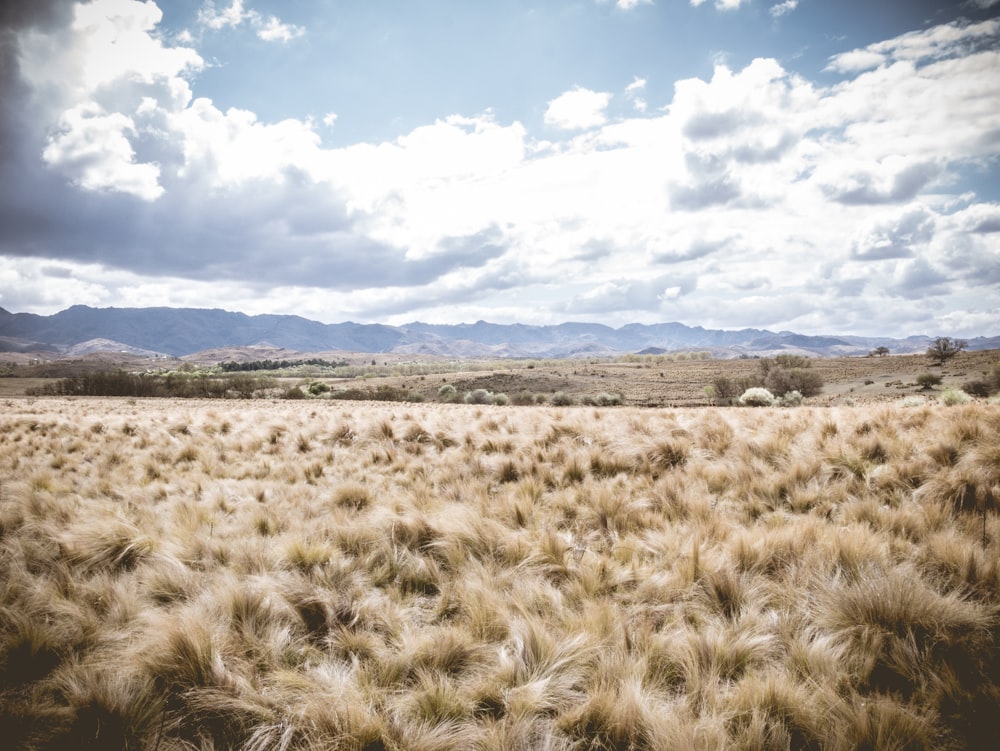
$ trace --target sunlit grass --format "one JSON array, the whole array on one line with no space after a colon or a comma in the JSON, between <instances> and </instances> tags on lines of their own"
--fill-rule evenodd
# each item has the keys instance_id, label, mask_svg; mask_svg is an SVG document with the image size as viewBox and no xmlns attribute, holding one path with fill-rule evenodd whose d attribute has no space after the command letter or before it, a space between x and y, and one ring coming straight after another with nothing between
<instances>
[{"instance_id":1,"label":"sunlit grass","mask_svg":"<svg viewBox=\"0 0 1000 751\"><path fill-rule=\"evenodd\" d=\"M1000 406L985 404L921 407L657 410L449 405L38 399L11 401L0 419L0 734L11 749L71 748L82 738L94 749L390 749L987 748L1000 730L1000 451Z\"/></svg>"}]
</instances>

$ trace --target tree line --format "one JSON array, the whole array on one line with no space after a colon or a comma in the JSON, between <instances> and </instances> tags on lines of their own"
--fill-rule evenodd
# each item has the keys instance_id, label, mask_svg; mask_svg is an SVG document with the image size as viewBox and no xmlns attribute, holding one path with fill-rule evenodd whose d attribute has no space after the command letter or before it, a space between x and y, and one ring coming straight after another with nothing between
<instances>
[{"instance_id":1,"label":"tree line","mask_svg":"<svg viewBox=\"0 0 1000 751\"><path fill-rule=\"evenodd\" d=\"M318 358L290 360L273 360L269 359L243 362L229 361L220 363L218 367L223 372L229 373L234 372L269 371L286 369L304 365L311 366L335 368L349 365L348 361L330 361Z\"/></svg>"},{"instance_id":2,"label":"tree line","mask_svg":"<svg viewBox=\"0 0 1000 751\"><path fill-rule=\"evenodd\" d=\"M102 371L64 378L38 387L25 389L28 396L74 396L217 398L251 398L259 392L274 388L274 380L270 378L245 375L222 377L206 377L180 373L160 374L136 374L120 370L116 371Z\"/></svg>"}]
</instances>

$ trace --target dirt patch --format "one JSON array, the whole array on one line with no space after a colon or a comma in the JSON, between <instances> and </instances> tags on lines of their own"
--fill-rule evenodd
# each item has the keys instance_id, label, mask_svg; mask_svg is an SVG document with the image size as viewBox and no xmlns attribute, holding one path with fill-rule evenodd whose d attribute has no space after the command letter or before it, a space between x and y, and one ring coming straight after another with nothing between
<instances>
[{"instance_id":1,"label":"dirt patch","mask_svg":"<svg viewBox=\"0 0 1000 751\"><path fill-rule=\"evenodd\" d=\"M485 389L493 393L505 393L509 395L525 391L535 393L549 394L574 388L574 383L571 379L564 376L553 376L542 374L533 374L527 375L519 373L503 372L497 372L470 378L464 378L452 381L452 385L459 391L472 391L478 389Z\"/></svg>"}]
</instances>

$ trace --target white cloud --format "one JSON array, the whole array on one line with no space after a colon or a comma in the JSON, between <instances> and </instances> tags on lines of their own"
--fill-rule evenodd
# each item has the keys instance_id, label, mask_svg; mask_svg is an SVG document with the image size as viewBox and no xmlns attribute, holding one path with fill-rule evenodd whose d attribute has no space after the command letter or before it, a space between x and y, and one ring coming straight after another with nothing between
<instances>
[{"instance_id":1,"label":"white cloud","mask_svg":"<svg viewBox=\"0 0 1000 751\"><path fill-rule=\"evenodd\" d=\"M254 180L283 182L286 169L294 168L308 175L319 176L319 137L308 123L293 119L271 124L259 122L253 112L232 108L223 113L208 99L198 98L187 108L168 117L175 137L179 137L184 159L180 177L201 181L212 187L235 186Z\"/></svg>"},{"instance_id":2,"label":"white cloud","mask_svg":"<svg viewBox=\"0 0 1000 751\"><path fill-rule=\"evenodd\" d=\"M653 0L616 0L616 5L619 9L626 10L630 10L642 4L646 4L653 5Z\"/></svg>"},{"instance_id":3,"label":"white cloud","mask_svg":"<svg viewBox=\"0 0 1000 751\"><path fill-rule=\"evenodd\" d=\"M283 23L273 15L259 24L257 30L257 36L263 40L268 41L278 41L287 42L304 34L305 30L301 27Z\"/></svg>"},{"instance_id":4,"label":"white cloud","mask_svg":"<svg viewBox=\"0 0 1000 751\"><path fill-rule=\"evenodd\" d=\"M593 91L585 88L578 87L549 101L544 117L545 124L566 130L575 130L592 128L606 123L605 111L611 99L611 94Z\"/></svg>"},{"instance_id":5,"label":"white cloud","mask_svg":"<svg viewBox=\"0 0 1000 751\"><path fill-rule=\"evenodd\" d=\"M108 190L132 194L146 200L154 200L164 193L159 183L159 167L154 164L135 163L134 152L127 135L136 132L133 120L119 113L108 114L86 105L66 111L60 122L60 132L51 139L42 156L47 163L68 173L73 181L85 189L94 190Z\"/></svg>"},{"instance_id":6,"label":"white cloud","mask_svg":"<svg viewBox=\"0 0 1000 751\"><path fill-rule=\"evenodd\" d=\"M771 16L777 18L793 11L798 7L798 0L784 0L784 2L779 3L771 7L769 12Z\"/></svg>"},{"instance_id":7,"label":"white cloud","mask_svg":"<svg viewBox=\"0 0 1000 751\"><path fill-rule=\"evenodd\" d=\"M921 246L933 240L935 225L934 215L924 205L914 204L901 210L885 215L876 215L859 230L852 244L852 257L859 260L876 261L897 258L908 258L914 256Z\"/></svg>"},{"instance_id":8,"label":"white cloud","mask_svg":"<svg viewBox=\"0 0 1000 751\"><path fill-rule=\"evenodd\" d=\"M219 10L212 1L208 0L199 12L198 19L199 23L213 30L220 30L226 28L234 28L246 22L255 29L257 36L264 41L276 41L287 42L304 34L306 30L299 26L284 23L275 16L264 17L254 9L245 9L243 0L232 0L232 4Z\"/></svg>"},{"instance_id":9,"label":"white cloud","mask_svg":"<svg viewBox=\"0 0 1000 751\"><path fill-rule=\"evenodd\" d=\"M872 44L860 50L853 50L833 56L826 69L844 73L852 73L876 67L894 61L926 62L963 56L973 51L983 42L995 39L1000 32L1000 19L991 19L975 24L969 24L959 21L905 34L892 39Z\"/></svg>"},{"instance_id":10,"label":"white cloud","mask_svg":"<svg viewBox=\"0 0 1000 751\"><path fill-rule=\"evenodd\" d=\"M87 4L88 22L68 34L32 32L22 40L21 69L31 90L50 104L38 129L50 136L37 151L51 172L75 186L59 196L61 206L80 192L95 193L84 211L47 221L66 228L45 244L81 282L56 287L70 301L90 304L213 304L249 312L297 312L319 318L349 316L359 320L500 319L550 323L571 314L617 324L632 320L685 320L707 326L800 325L816 332L898 326L904 329L933 320L933 310L994 310L1000 307L1000 207L948 194L960 170L973 163L990 165L1000 152L1000 54L983 45L983 31L975 26L938 27L857 51L875 61L850 67L850 52L836 59L845 80L826 88L789 72L773 59L758 59L738 70L719 64L710 79L678 80L668 109L608 120L611 95L579 87L548 102L545 125L568 132L540 141L521 122L500 122L491 113L446 116L385 142L326 147L316 128L333 127L336 113L310 120L265 121L249 110L194 97L188 76L203 64L194 49L171 47L158 34L156 5L120 0ZM234 2L212 16L221 28L250 23L250 10ZM117 216L111 212L128 202L99 194L124 193L149 201L141 213ZM635 77L620 96L640 112L647 82ZM113 232L102 268L88 232ZM15 266L26 284L42 284L42 265ZM108 66L109 46L148 51L139 60L121 56ZM891 312L868 301L895 295ZM330 289L337 290L337 310L330 311ZM0 263L0 288L10 289Z\"/></svg>"},{"instance_id":11,"label":"white cloud","mask_svg":"<svg viewBox=\"0 0 1000 751\"><path fill-rule=\"evenodd\" d=\"M714 5L716 9L725 11L738 9L742 4L749 2L749 0L715 0ZM697 7L705 3L708 0L690 0L690 4L695 7Z\"/></svg>"},{"instance_id":12,"label":"white cloud","mask_svg":"<svg viewBox=\"0 0 1000 751\"><path fill-rule=\"evenodd\" d=\"M70 97L80 98L91 97L101 88L128 82L150 84L184 81L179 77L203 69L204 61L193 49L186 47L168 47L151 33L162 20L162 13L154 3L129 0L95 0L91 3L75 5L73 23L69 34L56 38L33 32L26 34L20 42L22 73L33 86L50 91L61 89Z\"/></svg>"},{"instance_id":13,"label":"white cloud","mask_svg":"<svg viewBox=\"0 0 1000 751\"><path fill-rule=\"evenodd\" d=\"M648 109L648 104L643 95L646 88L647 81L643 78L635 77L632 83L627 86L625 90L625 95L628 100L632 102L633 107L639 112L644 112Z\"/></svg>"},{"instance_id":14,"label":"white cloud","mask_svg":"<svg viewBox=\"0 0 1000 751\"><path fill-rule=\"evenodd\" d=\"M216 9L214 2L208 0L198 14L198 21L209 28L219 30L228 27L236 27L248 18L249 13L244 10L244 0L233 0L230 6L220 10Z\"/></svg>"},{"instance_id":15,"label":"white cloud","mask_svg":"<svg viewBox=\"0 0 1000 751\"><path fill-rule=\"evenodd\" d=\"M138 159L133 143L144 129L139 120L149 117L159 107L184 107L190 99L190 88L185 76L204 67L203 59L193 50L185 47L168 47L152 33L163 16L155 3L126 0L96 0L92 3L75 5L71 34L57 40L37 33L27 34L20 45L22 71L26 79L48 97L39 104L44 111L50 106L55 113L49 127L49 139L41 158L83 189L127 193L152 201L163 194L158 164Z\"/></svg>"}]
</instances>

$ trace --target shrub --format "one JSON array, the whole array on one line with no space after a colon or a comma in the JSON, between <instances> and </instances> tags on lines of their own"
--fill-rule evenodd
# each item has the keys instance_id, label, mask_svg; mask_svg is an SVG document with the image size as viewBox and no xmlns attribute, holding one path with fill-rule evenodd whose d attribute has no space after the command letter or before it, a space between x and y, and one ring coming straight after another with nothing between
<instances>
[{"instance_id":1,"label":"shrub","mask_svg":"<svg viewBox=\"0 0 1000 751\"><path fill-rule=\"evenodd\" d=\"M510 400L506 393L497 393L492 396L492 401L494 405L505 406L509 404Z\"/></svg>"},{"instance_id":2,"label":"shrub","mask_svg":"<svg viewBox=\"0 0 1000 751\"><path fill-rule=\"evenodd\" d=\"M753 387L746 390L739 398L739 404L746 406L772 406L777 402L774 396L768 389L759 387Z\"/></svg>"},{"instance_id":3,"label":"shrub","mask_svg":"<svg viewBox=\"0 0 1000 751\"><path fill-rule=\"evenodd\" d=\"M991 384L984 380L972 380L962 384L962 391L972 396L985 398L990 396L992 392Z\"/></svg>"},{"instance_id":4,"label":"shrub","mask_svg":"<svg viewBox=\"0 0 1000 751\"><path fill-rule=\"evenodd\" d=\"M929 390L942 382L942 376L932 373L926 372L917 376L916 381L924 390Z\"/></svg>"},{"instance_id":5,"label":"shrub","mask_svg":"<svg viewBox=\"0 0 1000 751\"><path fill-rule=\"evenodd\" d=\"M551 403L555 406L570 406L575 403L573 397L570 395L560 391L553 394L551 398Z\"/></svg>"},{"instance_id":6,"label":"shrub","mask_svg":"<svg viewBox=\"0 0 1000 751\"><path fill-rule=\"evenodd\" d=\"M492 393L485 389L479 388L467 393L464 400L468 404L474 404L483 405L491 403L492 399Z\"/></svg>"},{"instance_id":7,"label":"shrub","mask_svg":"<svg viewBox=\"0 0 1000 751\"><path fill-rule=\"evenodd\" d=\"M996 363L986 375L986 380L989 385L991 393L995 393L1000 392L1000 363Z\"/></svg>"},{"instance_id":8,"label":"shrub","mask_svg":"<svg viewBox=\"0 0 1000 751\"><path fill-rule=\"evenodd\" d=\"M810 358L801 355L789 354L778 354L773 361L775 366L781 367L787 369L801 369L811 367L812 363ZM769 361L765 359L760 362L762 366Z\"/></svg>"},{"instance_id":9,"label":"shrub","mask_svg":"<svg viewBox=\"0 0 1000 751\"><path fill-rule=\"evenodd\" d=\"M444 384L437 390L438 397L446 401L453 401L457 396L457 391L456 387L450 384Z\"/></svg>"},{"instance_id":10,"label":"shrub","mask_svg":"<svg viewBox=\"0 0 1000 751\"><path fill-rule=\"evenodd\" d=\"M941 394L939 398L942 404L949 406L953 406L967 403L971 401L971 397L963 391L951 388L946 388Z\"/></svg>"},{"instance_id":11,"label":"shrub","mask_svg":"<svg viewBox=\"0 0 1000 751\"><path fill-rule=\"evenodd\" d=\"M302 390L300 386L295 386L285 390L283 394L283 398L296 400L301 399L306 399L307 397L306 393Z\"/></svg>"},{"instance_id":12,"label":"shrub","mask_svg":"<svg viewBox=\"0 0 1000 751\"><path fill-rule=\"evenodd\" d=\"M796 390L795 390L784 393L780 400L780 405L786 407L791 407L800 406L804 399L803 394Z\"/></svg>"},{"instance_id":13,"label":"shrub","mask_svg":"<svg viewBox=\"0 0 1000 751\"><path fill-rule=\"evenodd\" d=\"M318 396L327 393L331 390L329 385L327 383L320 381L315 381L309 384L308 391L314 396Z\"/></svg>"},{"instance_id":14,"label":"shrub","mask_svg":"<svg viewBox=\"0 0 1000 751\"><path fill-rule=\"evenodd\" d=\"M622 398L620 394L614 394L604 392L594 395L586 395L581 398L580 403L586 406L618 406L622 404Z\"/></svg>"},{"instance_id":15,"label":"shrub","mask_svg":"<svg viewBox=\"0 0 1000 751\"><path fill-rule=\"evenodd\" d=\"M769 368L764 380L764 387L777 396L781 396L791 391L798 391L803 396L813 396L819 393L823 385L823 380L820 374L808 368L795 368L789 369L778 364Z\"/></svg>"}]
</instances>

